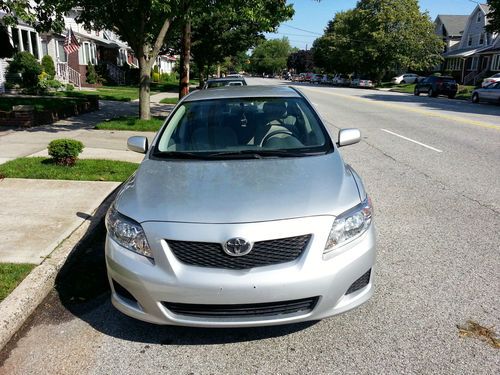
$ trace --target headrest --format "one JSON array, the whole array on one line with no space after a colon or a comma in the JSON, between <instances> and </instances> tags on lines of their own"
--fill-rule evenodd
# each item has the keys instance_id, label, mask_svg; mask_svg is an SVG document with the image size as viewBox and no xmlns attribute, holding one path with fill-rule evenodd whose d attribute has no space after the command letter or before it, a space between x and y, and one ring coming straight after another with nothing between
<instances>
[{"instance_id":1,"label":"headrest","mask_svg":"<svg viewBox=\"0 0 500 375\"><path fill-rule=\"evenodd\" d=\"M266 102L263 107L263 110L266 115L272 116L276 118L281 118L285 117L287 110L285 102L280 101L280 102L275 101L277 102L271 101L273 102Z\"/></svg>"}]
</instances>

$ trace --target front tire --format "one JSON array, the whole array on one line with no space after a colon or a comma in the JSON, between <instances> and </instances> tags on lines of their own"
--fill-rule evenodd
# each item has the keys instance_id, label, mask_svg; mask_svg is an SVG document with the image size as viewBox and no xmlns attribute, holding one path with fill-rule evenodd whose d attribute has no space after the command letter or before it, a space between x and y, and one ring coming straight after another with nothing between
<instances>
[{"instance_id":1,"label":"front tire","mask_svg":"<svg viewBox=\"0 0 500 375\"><path fill-rule=\"evenodd\" d=\"M420 93L417 87L415 87L414 91L414 95L417 96L421 95L420 94Z\"/></svg>"},{"instance_id":2,"label":"front tire","mask_svg":"<svg viewBox=\"0 0 500 375\"><path fill-rule=\"evenodd\" d=\"M447 98L451 99L455 99L456 95L457 94L451 94L447 96L449 97Z\"/></svg>"},{"instance_id":3,"label":"front tire","mask_svg":"<svg viewBox=\"0 0 500 375\"><path fill-rule=\"evenodd\" d=\"M480 101L479 96L477 93L474 93L472 97L472 102L477 104Z\"/></svg>"},{"instance_id":4,"label":"front tire","mask_svg":"<svg viewBox=\"0 0 500 375\"><path fill-rule=\"evenodd\" d=\"M437 95L433 89L431 87L428 92L428 96L431 97L437 97Z\"/></svg>"}]
</instances>

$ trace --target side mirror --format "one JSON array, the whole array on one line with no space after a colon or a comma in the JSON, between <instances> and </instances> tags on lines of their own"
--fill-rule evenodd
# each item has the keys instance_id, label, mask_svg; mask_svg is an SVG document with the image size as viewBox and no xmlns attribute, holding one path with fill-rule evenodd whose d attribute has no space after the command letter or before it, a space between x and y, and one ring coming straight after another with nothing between
<instances>
[{"instance_id":1,"label":"side mirror","mask_svg":"<svg viewBox=\"0 0 500 375\"><path fill-rule=\"evenodd\" d=\"M142 136L134 136L127 139L127 147L132 151L140 153L146 153L148 149L148 140L146 137Z\"/></svg>"},{"instance_id":2,"label":"side mirror","mask_svg":"<svg viewBox=\"0 0 500 375\"><path fill-rule=\"evenodd\" d=\"M338 139L337 146L340 147L355 144L361 141L361 133L359 129L355 128L349 128L347 129L341 129L338 134Z\"/></svg>"}]
</instances>

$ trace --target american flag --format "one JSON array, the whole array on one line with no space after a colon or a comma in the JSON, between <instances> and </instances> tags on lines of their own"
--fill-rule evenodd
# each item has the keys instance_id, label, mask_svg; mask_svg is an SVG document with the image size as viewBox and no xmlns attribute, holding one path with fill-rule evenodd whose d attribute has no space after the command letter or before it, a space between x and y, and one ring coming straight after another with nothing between
<instances>
[{"instance_id":1,"label":"american flag","mask_svg":"<svg viewBox=\"0 0 500 375\"><path fill-rule=\"evenodd\" d=\"M66 37L64 43L64 49L67 54L70 54L74 52L79 51L78 50L80 46L76 37L72 31L72 29L70 28Z\"/></svg>"}]
</instances>

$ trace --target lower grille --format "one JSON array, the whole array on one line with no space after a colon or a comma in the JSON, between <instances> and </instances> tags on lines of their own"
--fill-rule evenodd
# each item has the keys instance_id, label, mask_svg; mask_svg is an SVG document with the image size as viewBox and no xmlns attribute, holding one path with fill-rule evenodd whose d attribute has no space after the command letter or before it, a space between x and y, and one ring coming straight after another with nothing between
<instances>
[{"instance_id":1,"label":"lower grille","mask_svg":"<svg viewBox=\"0 0 500 375\"><path fill-rule=\"evenodd\" d=\"M222 318L247 317L274 316L301 312L305 314L313 310L320 297L312 297L301 299L288 301L264 303L252 304L236 304L218 305L192 304L161 302L167 309L176 314L198 317L217 317Z\"/></svg>"},{"instance_id":2,"label":"lower grille","mask_svg":"<svg viewBox=\"0 0 500 375\"><path fill-rule=\"evenodd\" d=\"M371 269L370 269L353 283L349 288L346 294L350 294L356 291L361 289L366 286L367 286L370 280L371 273Z\"/></svg>"},{"instance_id":3,"label":"lower grille","mask_svg":"<svg viewBox=\"0 0 500 375\"><path fill-rule=\"evenodd\" d=\"M182 262L189 265L214 268L237 269L246 269L288 262L297 259L304 251L312 235L303 235L300 236L256 242L249 254L239 257L230 256L224 252L220 243L197 242L185 241L166 240L174 255Z\"/></svg>"}]
</instances>

